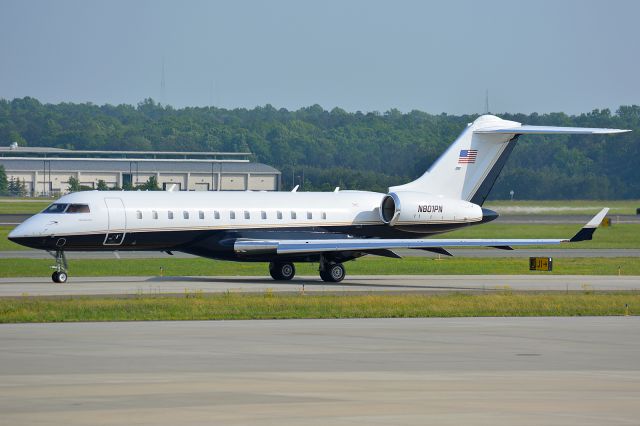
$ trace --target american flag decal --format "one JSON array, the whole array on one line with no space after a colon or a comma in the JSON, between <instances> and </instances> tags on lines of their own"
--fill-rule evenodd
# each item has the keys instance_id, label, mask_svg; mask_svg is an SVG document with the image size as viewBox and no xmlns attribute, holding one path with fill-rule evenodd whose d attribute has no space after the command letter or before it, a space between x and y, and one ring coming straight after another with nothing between
<instances>
[{"instance_id":1,"label":"american flag decal","mask_svg":"<svg viewBox=\"0 0 640 426\"><path fill-rule=\"evenodd\" d=\"M477 150L473 150L469 149L470 150L461 150L459 155L458 164L470 164L475 163L477 156Z\"/></svg>"}]
</instances>

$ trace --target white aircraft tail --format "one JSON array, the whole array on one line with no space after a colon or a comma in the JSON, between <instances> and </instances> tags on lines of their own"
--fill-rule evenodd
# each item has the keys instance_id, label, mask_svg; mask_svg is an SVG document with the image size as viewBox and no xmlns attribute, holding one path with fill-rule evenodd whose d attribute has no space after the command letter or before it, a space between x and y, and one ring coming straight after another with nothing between
<instances>
[{"instance_id":1,"label":"white aircraft tail","mask_svg":"<svg viewBox=\"0 0 640 426\"><path fill-rule=\"evenodd\" d=\"M492 115L483 115L478 118L465 129L458 138L434 163L421 177L407 184L388 188L390 192L405 191L417 191L449 198L466 200L481 206L486 199L516 143L519 136L523 134L602 134L626 132L629 130L542 126L527 126L517 122L504 120Z\"/></svg>"}]
</instances>

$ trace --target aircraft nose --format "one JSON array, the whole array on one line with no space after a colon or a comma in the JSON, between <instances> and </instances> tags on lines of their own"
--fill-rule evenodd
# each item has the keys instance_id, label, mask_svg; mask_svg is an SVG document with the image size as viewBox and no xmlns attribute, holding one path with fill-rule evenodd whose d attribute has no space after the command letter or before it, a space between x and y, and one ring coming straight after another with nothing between
<instances>
[{"instance_id":1,"label":"aircraft nose","mask_svg":"<svg viewBox=\"0 0 640 426\"><path fill-rule=\"evenodd\" d=\"M486 208L482 208L482 219L481 223L484 223L492 221L498 218L499 214L496 212L492 210Z\"/></svg>"},{"instance_id":2,"label":"aircraft nose","mask_svg":"<svg viewBox=\"0 0 640 426\"><path fill-rule=\"evenodd\" d=\"M35 219L32 217L16 227L8 234L7 238L11 241L17 244L32 248L42 248L43 241L43 227L39 220Z\"/></svg>"},{"instance_id":3,"label":"aircraft nose","mask_svg":"<svg viewBox=\"0 0 640 426\"><path fill-rule=\"evenodd\" d=\"M8 235L8 239L13 242L17 242L16 240L20 238L26 236L22 234L24 234L24 230L21 224L12 229Z\"/></svg>"},{"instance_id":4,"label":"aircraft nose","mask_svg":"<svg viewBox=\"0 0 640 426\"><path fill-rule=\"evenodd\" d=\"M18 244L27 245L23 243L25 243L33 233L28 232L28 227L24 226L24 224L20 224L13 229L8 235L7 238L11 241Z\"/></svg>"}]
</instances>

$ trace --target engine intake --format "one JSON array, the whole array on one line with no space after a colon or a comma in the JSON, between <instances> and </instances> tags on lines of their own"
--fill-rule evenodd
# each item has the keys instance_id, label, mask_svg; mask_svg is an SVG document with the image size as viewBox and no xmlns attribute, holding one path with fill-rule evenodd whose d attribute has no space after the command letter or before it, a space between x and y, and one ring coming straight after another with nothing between
<instances>
[{"instance_id":1,"label":"engine intake","mask_svg":"<svg viewBox=\"0 0 640 426\"><path fill-rule=\"evenodd\" d=\"M389 224L400 211L400 201L395 193L390 193L384 197L381 204L380 211L381 218L384 223Z\"/></svg>"},{"instance_id":2,"label":"engine intake","mask_svg":"<svg viewBox=\"0 0 640 426\"><path fill-rule=\"evenodd\" d=\"M422 231L423 225L442 224L457 225L483 221L483 212L481 207L468 201L442 198L424 193L408 192L392 192L383 197L379 209L381 221L388 225L418 232Z\"/></svg>"}]
</instances>

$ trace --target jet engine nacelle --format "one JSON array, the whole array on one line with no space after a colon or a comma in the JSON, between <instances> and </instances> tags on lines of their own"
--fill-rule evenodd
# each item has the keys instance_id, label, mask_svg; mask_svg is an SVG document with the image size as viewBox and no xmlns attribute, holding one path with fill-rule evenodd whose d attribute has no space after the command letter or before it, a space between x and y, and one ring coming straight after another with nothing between
<instances>
[{"instance_id":1,"label":"jet engine nacelle","mask_svg":"<svg viewBox=\"0 0 640 426\"><path fill-rule=\"evenodd\" d=\"M391 226L404 228L421 232L421 227L416 225L447 224L460 224L478 222L483 220L483 212L481 206L462 200L450 199L438 197L430 194L418 192L391 192L383 198L379 211L381 220Z\"/></svg>"}]
</instances>

